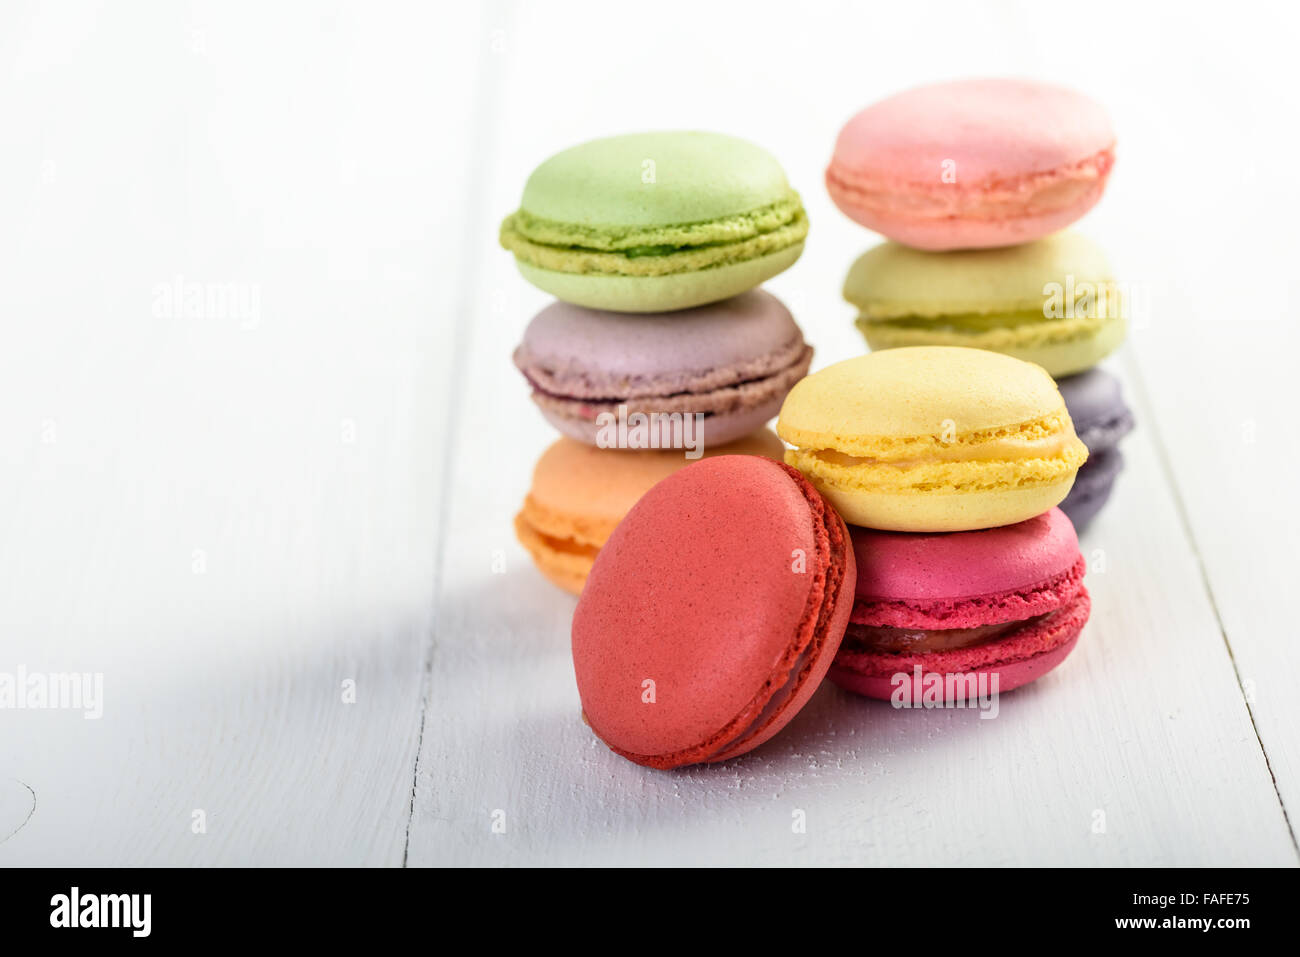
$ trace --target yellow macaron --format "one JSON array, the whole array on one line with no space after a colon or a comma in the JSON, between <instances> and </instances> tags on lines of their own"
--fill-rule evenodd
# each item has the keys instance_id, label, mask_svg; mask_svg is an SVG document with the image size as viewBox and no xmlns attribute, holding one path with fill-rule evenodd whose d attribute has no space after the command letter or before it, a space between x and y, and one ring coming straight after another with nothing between
<instances>
[{"instance_id":1,"label":"yellow macaron","mask_svg":"<svg viewBox=\"0 0 1300 957\"><path fill-rule=\"evenodd\" d=\"M535 466L532 485L514 524L517 536L544 575L556 585L575 594L580 592L600 548L628 511L653 485L694 461L681 450L635 450L603 449L564 437L547 448ZM759 455L780 461L785 447L771 431L765 428L746 437L705 450L705 457L729 454Z\"/></svg>"},{"instance_id":2,"label":"yellow macaron","mask_svg":"<svg viewBox=\"0 0 1300 957\"><path fill-rule=\"evenodd\" d=\"M1037 365L994 352L960 347L904 347L869 354L837 363L798 382L786 398L777 424L777 434L794 448L786 452L786 462L801 470L851 524L877 529L914 532L942 532L981 529L1017 523L1048 510L1065 499L1088 452L1078 438L1054 380Z\"/></svg>"}]
</instances>

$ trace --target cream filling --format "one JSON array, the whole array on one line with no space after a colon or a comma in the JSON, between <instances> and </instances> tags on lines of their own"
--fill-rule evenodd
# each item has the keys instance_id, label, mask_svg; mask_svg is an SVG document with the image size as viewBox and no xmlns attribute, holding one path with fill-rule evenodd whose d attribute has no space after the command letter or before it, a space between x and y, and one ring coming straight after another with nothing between
<instances>
[{"instance_id":1,"label":"cream filling","mask_svg":"<svg viewBox=\"0 0 1300 957\"><path fill-rule=\"evenodd\" d=\"M968 628L952 629L916 629L886 626L871 626L852 622L847 629L844 645L847 650L873 653L918 654L966 648L994 640L1023 627L1035 624L1049 617L1050 613L1022 620L990 624Z\"/></svg>"},{"instance_id":2,"label":"cream filling","mask_svg":"<svg viewBox=\"0 0 1300 957\"><path fill-rule=\"evenodd\" d=\"M1002 439L971 445L954 443L945 445L941 442L930 450L925 457L890 459L854 456L829 449L801 449L801 453L814 457L828 464L843 467L875 466L886 465L904 469L945 462L998 461L1035 458L1054 458L1065 452L1074 436L1069 433L1057 433L1037 438L1015 439Z\"/></svg>"}]
</instances>

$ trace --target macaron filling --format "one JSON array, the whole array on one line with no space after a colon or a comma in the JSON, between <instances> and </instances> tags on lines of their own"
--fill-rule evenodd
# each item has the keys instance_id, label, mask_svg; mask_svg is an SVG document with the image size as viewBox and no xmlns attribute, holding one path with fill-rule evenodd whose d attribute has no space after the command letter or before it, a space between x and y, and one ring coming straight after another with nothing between
<instances>
[{"instance_id":1,"label":"macaron filling","mask_svg":"<svg viewBox=\"0 0 1300 957\"><path fill-rule=\"evenodd\" d=\"M986 672L999 675L993 693L1005 692L1040 677L1068 656L1090 614L1090 601L1084 582L1086 567L1073 526L1060 509L1054 508L1013 525L943 534L908 534L863 528L851 529L858 573L855 600L846 634L829 676L837 684L860 695L889 700L899 688L920 676L967 677Z\"/></svg>"},{"instance_id":2,"label":"macaron filling","mask_svg":"<svg viewBox=\"0 0 1300 957\"><path fill-rule=\"evenodd\" d=\"M706 432L710 417L744 412L769 405L777 406L794 384L806 375L811 363L813 351L801 338L758 367L764 369L762 374L742 379L745 370L708 370L683 378L678 391L656 392L652 382L624 381L625 394L611 396L607 390L611 383L588 384L572 379L562 380L569 385L564 392L551 390L561 386L561 380L544 369L527 364L526 357L517 356L516 361L533 388L533 401L545 411L563 418L592 424L603 414L617 415L621 406L627 415L655 413L668 416L703 414Z\"/></svg>"},{"instance_id":3,"label":"macaron filling","mask_svg":"<svg viewBox=\"0 0 1300 957\"><path fill-rule=\"evenodd\" d=\"M850 651L896 654L920 654L971 647L1004 637L1020 628L1034 626L1048 618L1049 613L1020 621L1010 621L963 628L939 629L911 628L862 624L851 621L845 636L843 648Z\"/></svg>"},{"instance_id":4,"label":"macaron filling","mask_svg":"<svg viewBox=\"0 0 1300 957\"><path fill-rule=\"evenodd\" d=\"M500 245L514 253L518 260L538 268L574 274L643 277L665 276L724 266L761 258L801 244L808 233L808 220L797 193L791 190L781 200L753 210L705 222L670 225L642 226L595 225L568 223L537 217L522 208L504 219L500 231Z\"/></svg>"},{"instance_id":5,"label":"macaron filling","mask_svg":"<svg viewBox=\"0 0 1300 957\"><path fill-rule=\"evenodd\" d=\"M1086 448L1073 434L1064 416L1054 416L1055 423L1043 420L1005 429L954 437L946 443L941 436L901 438L881 443L875 451L853 442L853 452L875 452L869 456L825 448L800 448L787 451L787 462L828 486L893 492L914 491L970 491L995 488L1020 488L1052 484L1072 476L1087 458Z\"/></svg>"},{"instance_id":6,"label":"macaron filling","mask_svg":"<svg viewBox=\"0 0 1300 957\"><path fill-rule=\"evenodd\" d=\"M1080 555L1066 570L1038 582L997 594L959 598L925 600L857 595L852 615L840 652L841 659L853 658L876 669L888 667L893 658L970 650L971 654L987 659L990 653L979 649L997 643L1032 645L1043 637L1057 634L1057 615L1076 604L1084 590L1085 559Z\"/></svg>"},{"instance_id":7,"label":"macaron filling","mask_svg":"<svg viewBox=\"0 0 1300 957\"><path fill-rule=\"evenodd\" d=\"M515 516L514 525L516 537L528 552L539 569L554 583L575 594L579 592L603 542L589 541L582 522L575 516L558 516L538 507L531 496L525 501L524 508Z\"/></svg>"},{"instance_id":8,"label":"macaron filling","mask_svg":"<svg viewBox=\"0 0 1300 957\"><path fill-rule=\"evenodd\" d=\"M1062 596L1053 612L1013 623L1007 630L972 643L944 649L887 651L869 650L850 643L847 635L835 662L835 669L848 674L884 676L908 672L918 666L927 671L958 673L996 667L1046 654L1073 641L1088 619L1091 606L1088 591L1079 580L1068 593Z\"/></svg>"},{"instance_id":9,"label":"macaron filling","mask_svg":"<svg viewBox=\"0 0 1300 957\"><path fill-rule=\"evenodd\" d=\"M1057 319L1047 319L1040 310L984 315L962 315L934 317L912 316L883 319L860 316L856 321L857 328L870 340L874 336L886 336L897 344L955 345L996 350L1096 337L1106 325L1122 320L1111 315L1079 316Z\"/></svg>"},{"instance_id":10,"label":"macaron filling","mask_svg":"<svg viewBox=\"0 0 1300 957\"><path fill-rule=\"evenodd\" d=\"M516 516L516 532L526 546L540 545L550 552L571 555L593 561L599 550L599 545L583 541L571 536L559 536L551 534L531 522L526 508Z\"/></svg>"}]
</instances>

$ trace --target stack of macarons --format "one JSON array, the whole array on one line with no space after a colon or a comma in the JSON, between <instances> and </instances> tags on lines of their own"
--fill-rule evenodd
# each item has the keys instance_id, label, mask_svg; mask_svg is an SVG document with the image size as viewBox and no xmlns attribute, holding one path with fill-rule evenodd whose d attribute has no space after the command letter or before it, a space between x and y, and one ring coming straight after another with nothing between
<instances>
[{"instance_id":1,"label":"stack of macarons","mask_svg":"<svg viewBox=\"0 0 1300 957\"><path fill-rule=\"evenodd\" d=\"M1087 456L1053 379L1038 365L990 351L948 346L913 346L881 351L840 362L806 378L791 391L780 414L776 431L792 448L785 455L849 523L858 583L848 630L830 672L831 680L852 691L904 705L926 700L959 705L1016 688L1058 665L1073 647L1089 614L1089 596L1083 584L1084 563L1072 523L1059 509Z\"/></svg>"},{"instance_id":2,"label":"stack of macarons","mask_svg":"<svg viewBox=\"0 0 1300 957\"><path fill-rule=\"evenodd\" d=\"M924 345L964 346L996 351L1040 365L1061 382L1061 391L1092 457L1062 508L1082 527L1099 510L1122 463L1116 444L1133 422L1112 375L1093 367L1122 343L1126 329L1119 287L1101 250L1083 235L1065 230L1099 201L1114 163L1116 136L1104 108L1077 92L1046 84L1017 79L977 79L936 84L909 90L873 104L852 117L840 132L826 174L827 189L836 205L853 220L885 236L887 241L866 251L850 268L843 296L858 309L857 324L872 350Z\"/></svg>"},{"instance_id":3,"label":"stack of macarons","mask_svg":"<svg viewBox=\"0 0 1300 957\"><path fill-rule=\"evenodd\" d=\"M1087 307L1114 284L1102 255L1082 237L1060 231L1098 201L1113 161L1114 137L1102 111L1076 93L1015 81L977 81L912 91L863 112L846 126L826 180L837 205L892 240L862 256L845 285L873 351L808 375L812 353L787 309L757 285L797 259L808 227L801 205L774 159L749 143L707 133L659 133L598 140L554 156L535 171L500 236L528 280L559 298L533 319L514 355L544 418L564 436L542 456L515 530L548 578L580 596L572 624L573 660L584 720L613 753L657 769L728 760L759 746L788 724L826 677L849 691L911 707L972 706L1038 679L1070 655L1090 614L1076 529L1062 507L1097 510L1117 459L1086 483L1090 443L1110 449L1131 423L1111 379L1092 367L1124 338L1123 320ZM1044 311L1050 283L1060 284L1060 316Z\"/></svg>"},{"instance_id":4,"label":"stack of macarons","mask_svg":"<svg viewBox=\"0 0 1300 957\"><path fill-rule=\"evenodd\" d=\"M558 298L532 319L513 357L543 417L564 436L538 462L531 491L515 523L518 535L548 579L578 593L597 553L622 516L653 483L702 456L736 451L779 459L783 447L765 426L777 413L789 389L807 373L813 352L786 306L758 286L797 261L809 224L798 195L773 156L747 141L710 132L661 132L619 136L587 142L550 157L530 174L519 208L501 223L500 238L526 280Z\"/></svg>"},{"instance_id":5,"label":"stack of macarons","mask_svg":"<svg viewBox=\"0 0 1300 957\"><path fill-rule=\"evenodd\" d=\"M611 532L595 557L574 615L571 646L584 720L612 751L636 763L661 769L736 758L774 736L806 704L824 676L852 692L910 707L978 707L1048 672L1071 652L1090 613L1082 557L1071 521L1058 509L1086 455L1053 380L1037 365L992 352L958 347L911 347L875 353L838 363L799 381L784 401L776 431L791 446L782 462L747 454L716 455L679 469L649 488Z\"/></svg>"}]
</instances>

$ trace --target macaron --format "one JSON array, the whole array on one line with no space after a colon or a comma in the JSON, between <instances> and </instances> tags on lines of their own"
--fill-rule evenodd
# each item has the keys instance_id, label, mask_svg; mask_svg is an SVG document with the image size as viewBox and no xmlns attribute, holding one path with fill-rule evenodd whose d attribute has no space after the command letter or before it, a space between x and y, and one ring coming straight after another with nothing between
<instances>
[{"instance_id":1,"label":"macaron","mask_svg":"<svg viewBox=\"0 0 1300 957\"><path fill-rule=\"evenodd\" d=\"M565 150L542 163L528 178L519 209L504 219L500 231L500 244L515 255L518 269L529 282L562 300L594 308L625 312L664 312L724 299L759 285L795 263L802 251L809 224L798 194L790 186L782 167L768 152L744 140L712 132L651 132L599 139Z\"/></svg>"},{"instance_id":2,"label":"macaron","mask_svg":"<svg viewBox=\"0 0 1300 957\"><path fill-rule=\"evenodd\" d=\"M973 530L1016 523L1048 510L1064 499L1087 455L1054 382L1041 367L996 352L956 347L908 347L872 353L835 364L802 380L790 392L780 412L776 433L795 448L786 451L786 462L801 470L850 524L892 531L937 532Z\"/></svg>"},{"instance_id":3,"label":"macaron","mask_svg":"<svg viewBox=\"0 0 1300 957\"><path fill-rule=\"evenodd\" d=\"M850 528L857 569L856 598L845 638L828 678L848 690L875 698L917 704L927 692L948 705L1009 691L1038 678L1061 663L1074 647L1090 613L1090 599L1083 582L1085 566L1071 522L1058 508L1019 523L983 531L914 535Z\"/></svg>"},{"instance_id":4,"label":"macaron","mask_svg":"<svg viewBox=\"0 0 1300 957\"><path fill-rule=\"evenodd\" d=\"M832 200L849 218L894 240L920 249L941 250L1006 246L1039 239L1078 220L1100 199L1114 163L1116 135L1106 111L1091 99L1068 89L1028 80L985 78L940 83L908 90L871 105L850 119L839 134L825 178Z\"/></svg>"},{"instance_id":5,"label":"macaron","mask_svg":"<svg viewBox=\"0 0 1300 957\"><path fill-rule=\"evenodd\" d=\"M1124 341L1125 324L1116 285L1101 248L1080 234L1068 231L1015 247L934 253L889 242L870 248L852 266L844 283L843 297L859 309L857 324L872 350L914 345L951 345L994 350L1043 366L1049 374L1059 377L1090 368Z\"/></svg>"},{"instance_id":6,"label":"macaron","mask_svg":"<svg viewBox=\"0 0 1300 957\"><path fill-rule=\"evenodd\" d=\"M598 738L616 753L636 763L661 769L728 760L754 749L777 733L810 700L838 649L853 603L854 561L845 524L796 470L762 457L729 455L707 458L678 471L652 488L631 510L600 551L578 603L572 625L573 660L584 718Z\"/></svg>"},{"instance_id":7,"label":"macaron","mask_svg":"<svg viewBox=\"0 0 1300 957\"><path fill-rule=\"evenodd\" d=\"M1134 419L1123 398L1119 381L1111 374L1101 369L1094 369L1059 380L1058 385L1079 437L1089 451L1088 461L1080 468L1075 484L1060 507L1071 519L1077 529L1083 529L1101 509L1109 498L1116 479L1123 466L1123 458L1117 442L1134 428Z\"/></svg>"},{"instance_id":8,"label":"macaron","mask_svg":"<svg viewBox=\"0 0 1300 957\"><path fill-rule=\"evenodd\" d=\"M791 386L806 374L813 354L789 311L778 299L763 290L752 290L724 301L669 314L626 315L556 302L542 310L529 324L513 359L533 387L532 397L546 419L564 435L605 448L674 448L719 445L753 432L775 416Z\"/></svg>"},{"instance_id":9,"label":"macaron","mask_svg":"<svg viewBox=\"0 0 1300 957\"><path fill-rule=\"evenodd\" d=\"M575 594L580 592L599 551L622 518L651 487L692 462L679 450L657 450L609 452L569 438L560 438L545 451L535 466L531 487L515 520L516 534L544 575L558 586ZM705 452L705 456L728 454L751 454L781 461L785 445L767 428Z\"/></svg>"}]
</instances>

